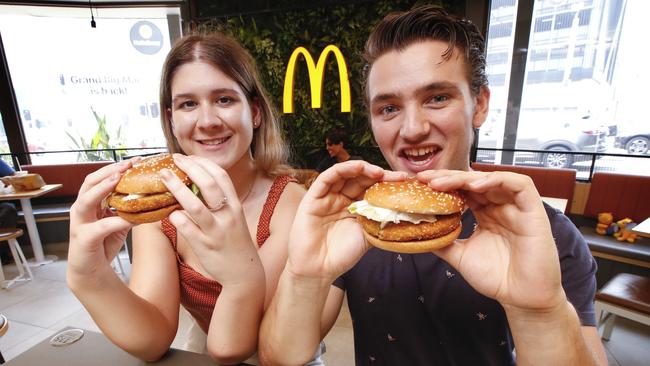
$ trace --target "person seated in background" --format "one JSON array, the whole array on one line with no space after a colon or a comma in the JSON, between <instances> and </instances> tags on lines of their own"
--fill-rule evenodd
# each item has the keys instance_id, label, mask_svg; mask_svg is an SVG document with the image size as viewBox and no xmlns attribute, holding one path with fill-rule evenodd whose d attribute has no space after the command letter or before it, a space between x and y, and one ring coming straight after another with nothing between
<instances>
[{"instance_id":1,"label":"person seated in background","mask_svg":"<svg viewBox=\"0 0 650 366\"><path fill-rule=\"evenodd\" d=\"M3 160L1 158L0 160L0 177L3 177L13 175L15 172L15 170Z\"/></svg>"},{"instance_id":2,"label":"person seated in background","mask_svg":"<svg viewBox=\"0 0 650 366\"><path fill-rule=\"evenodd\" d=\"M345 132L339 129L331 129L326 136L326 148L329 156L325 158L317 165L316 170L319 173L323 172L335 164L351 160L363 160L361 156L351 155L346 149L346 145L347 141Z\"/></svg>"},{"instance_id":3,"label":"person seated in background","mask_svg":"<svg viewBox=\"0 0 650 366\"><path fill-rule=\"evenodd\" d=\"M604 365L608 362L596 328L594 305L596 264L586 243L572 222L559 211L544 205L530 177L509 172L483 172L470 170L469 159L474 130L482 126L488 114L490 95L485 67L485 42L477 27L466 19L457 18L434 6L422 6L406 12L389 14L375 28L367 42L364 57L367 62L364 86L373 135L392 172L362 161L350 161L335 165L318 176L301 202L289 235L289 256L274 297L260 328L260 358L267 364L302 364L311 357L311 352L332 328L346 294L353 325L355 365ZM364 238L362 226L347 211L348 204L362 198L366 188L378 181L406 179L410 175L439 191L463 190L469 208L463 213L461 238L447 247L419 254L394 253L370 246Z\"/></svg>"}]
</instances>

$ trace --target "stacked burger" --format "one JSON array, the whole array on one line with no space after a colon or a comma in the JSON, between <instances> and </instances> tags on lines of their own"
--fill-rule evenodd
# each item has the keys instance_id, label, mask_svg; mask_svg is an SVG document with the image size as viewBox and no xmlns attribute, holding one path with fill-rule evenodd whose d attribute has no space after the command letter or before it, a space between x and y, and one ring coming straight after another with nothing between
<instances>
[{"instance_id":1,"label":"stacked burger","mask_svg":"<svg viewBox=\"0 0 650 366\"><path fill-rule=\"evenodd\" d=\"M349 206L348 210L355 215L362 226L367 241L374 246L391 251L405 253L421 253L444 247L452 243L459 236L461 229L461 214L465 206L465 200L458 191L440 192L417 180L409 180L401 182L379 182L368 188L365 193L364 200L355 202Z\"/></svg>"},{"instance_id":2,"label":"stacked burger","mask_svg":"<svg viewBox=\"0 0 650 366\"><path fill-rule=\"evenodd\" d=\"M184 184L188 185L192 183L188 176L175 165L171 154L161 154L148 157L141 160L124 172L113 193L108 197L108 204L119 216L132 223L139 224L158 221L166 217L172 212L181 207L176 199L163 183L159 173L161 169L168 169L180 179Z\"/></svg>"}]
</instances>

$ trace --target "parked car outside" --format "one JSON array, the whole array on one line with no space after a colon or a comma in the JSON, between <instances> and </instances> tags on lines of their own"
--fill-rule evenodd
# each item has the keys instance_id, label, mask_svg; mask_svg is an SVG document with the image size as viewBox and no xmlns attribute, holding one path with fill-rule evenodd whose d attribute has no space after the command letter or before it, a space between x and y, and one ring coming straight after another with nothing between
<instances>
[{"instance_id":1,"label":"parked car outside","mask_svg":"<svg viewBox=\"0 0 650 366\"><path fill-rule=\"evenodd\" d=\"M515 149L532 150L547 150L547 153L515 152L515 164L522 165L539 165L552 168L568 168L577 161L576 156L565 152L594 152L603 153L607 149L606 142L608 131L605 126L595 126L582 120L572 123L557 121L534 121L530 119L521 121L517 131L517 137ZM489 131L479 131L479 150L477 156L477 162L494 162L494 155L492 151L481 151L480 148L497 148L497 137Z\"/></svg>"},{"instance_id":2,"label":"parked car outside","mask_svg":"<svg viewBox=\"0 0 650 366\"><path fill-rule=\"evenodd\" d=\"M641 155L648 154L650 147L650 127L646 127L643 131L640 127L626 129L623 127L619 127L617 135L614 140L614 147L624 149L626 150L628 154L635 155Z\"/></svg>"}]
</instances>

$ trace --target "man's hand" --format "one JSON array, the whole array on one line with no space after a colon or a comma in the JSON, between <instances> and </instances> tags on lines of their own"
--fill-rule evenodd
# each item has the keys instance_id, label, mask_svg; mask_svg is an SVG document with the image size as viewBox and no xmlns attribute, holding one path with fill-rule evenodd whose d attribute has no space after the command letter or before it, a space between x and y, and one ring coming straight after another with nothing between
<instances>
[{"instance_id":1,"label":"man's hand","mask_svg":"<svg viewBox=\"0 0 650 366\"><path fill-rule=\"evenodd\" d=\"M406 178L405 173L391 172L363 161L349 161L335 165L318 176L303 199L296 214L290 235L289 254L287 269L297 276L323 279L332 281L353 266L369 248L365 241L361 227L346 209L355 200L361 199L365 191L370 185L383 180L402 180Z\"/></svg>"},{"instance_id":2,"label":"man's hand","mask_svg":"<svg viewBox=\"0 0 650 366\"><path fill-rule=\"evenodd\" d=\"M465 192L468 204L477 220L478 226L472 236L466 240L458 240L453 244L435 253L456 268L472 287L484 295L499 301L506 310L510 307L516 309L543 313L557 308L567 301L562 287L559 260L548 219L540 197L531 179L526 176L508 172L491 172L429 171L418 174L418 178L436 189L444 191L457 189Z\"/></svg>"}]
</instances>

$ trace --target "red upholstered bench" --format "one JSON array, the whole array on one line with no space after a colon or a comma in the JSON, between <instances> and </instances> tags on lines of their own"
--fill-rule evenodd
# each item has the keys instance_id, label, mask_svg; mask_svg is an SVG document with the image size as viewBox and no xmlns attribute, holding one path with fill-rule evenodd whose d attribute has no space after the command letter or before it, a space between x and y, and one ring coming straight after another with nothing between
<instances>
[{"instance_id":1,"label":"red upholstered bench","mask_svg":"<svg viewBox=\"0 0 650 366\"><path fill-rule=\"evenodd\" d=\"M638 223L650 217L650 176L645 176L621 174L597 172L593 175L588 198L583 215L592 218L597 219L598 213L605 212L611 212L616 219L621 218L628 217Z\"/></svg>"},{"instance_id":2,"label":"red upholstered bench","mask_svg":"<svg viewBox=\"0 0 650 366\"><path fill-rule=\"evenodd\" d=\"M572 217L583 236L587 241L594 256L649 268L650 258L650 238L639 237L637 241L633 244L619 242L614 237L598 235L595 231L598 213L605 212L611 212L616 220L628 217L638 223L650 217L650 177L633 175L596 172L593 176L587 201L583 215Z\"/></svg>"},{"instance_id":3,"label":"red upholstered bench","mask_svg":"<svg viewBox=\"0 0 650 366\"><path fill-rule=\"evenodd\" d=\"M478 163L472 163L471 167L475 170L490 172L493 171L508 171L529 176L533 181L538 191L541 196L561 198L567 199L566 213L570 212L571 205L573 200L576 178L576 171L572 169L558 169L534 167L518 166Z\"/></svg>"}]
</instances>

